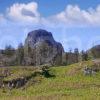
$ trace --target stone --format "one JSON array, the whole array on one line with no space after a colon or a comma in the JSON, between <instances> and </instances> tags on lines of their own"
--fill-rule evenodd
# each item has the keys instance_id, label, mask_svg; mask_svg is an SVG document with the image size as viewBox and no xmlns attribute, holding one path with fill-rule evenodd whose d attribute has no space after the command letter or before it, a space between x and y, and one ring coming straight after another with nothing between
<instances>
[{"instance_id":1,"label":"stone","mask_svg":"<svg viewBox=\"0 0 100 100\"><path fill-rule=\"evenodd\" d=\"M85 67L83 71L84 73L84 75L95 75L97 73L91 68Z\"/></svg>"},{"instance_id":2,"label":"stone","mask_svg":"<svg viewBox=\"0 0 100 100\"><path fill-rule=\"evenodd\" d=\"M32 65L38 65L36 66L41 65L47 64L54 65L61 65L62 63L62 55L64 51L63 46L59 43L55 41L53 37L51 32L47 32L46 30L38 29L40 30L36 30L29 33L25 41L25 50L26 50L28 51L30 46L31 50L32 48L31 53L31 60L30 57L29 58L30 60ZM26 55L27 56L29 55L30 54ZM27 58L28 58L28 57L25 57ZM25 62L27 62L26 60Z\"/></svg>"}]
</instances>

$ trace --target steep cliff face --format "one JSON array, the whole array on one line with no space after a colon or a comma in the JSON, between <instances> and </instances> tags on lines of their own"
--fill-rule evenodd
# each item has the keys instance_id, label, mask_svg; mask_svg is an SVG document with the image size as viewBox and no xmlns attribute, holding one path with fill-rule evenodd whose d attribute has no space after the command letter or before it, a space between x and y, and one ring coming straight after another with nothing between
<instances>
[{"instance_id":1,"label":"steep cliff face","mask_svg":"<svg viewBox=\"0 0 100 100\"><path fill-rule=\"evenodd\" d=\"M30 59L34 66L35 65L40 65L47 64L56 65L60 65L62 62L62 54L64 51L64 50L61 44L55 41L52 35L52 33L45 31L47 30L43 30L39 29L41 30L36 30L29 33L27 37L25 43L25 47L28 52L29 51L29 52L31 57L31 59ZM32 50L30 51L28 50L30 49L29 48Z\"/></svg>"}]
</instances>

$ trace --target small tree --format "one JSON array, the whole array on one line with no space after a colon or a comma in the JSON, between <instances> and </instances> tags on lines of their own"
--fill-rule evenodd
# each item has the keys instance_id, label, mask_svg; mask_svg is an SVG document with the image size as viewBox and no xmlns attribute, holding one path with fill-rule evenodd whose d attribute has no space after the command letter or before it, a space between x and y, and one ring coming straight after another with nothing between
<instances>
[{"instance_id":1,"label":"small tree","mask_svg":"<svg viewBox=\"0 0 100 100\"><path fill-rule=\"evenodd\" d=\"M93 55L91 51L89 51L88 54L88 60L94 59Z\"/></svg>"},{"instance_id":2,"label":"small tree","mask_svg":"<svg viewBox=\"0 0 100 100\"><path fill-rule=\"evenodd\" d=\"M10 45L8 45L8 47L7 45L3 51L3 54L8 57L10 57L14 55L15 53L15 49Z\"/></svg>"},{"instance_id":3,"label":"small tree","mask_svg":"<svg viewBox=\"0 0 100 100\"><path fill-rule=\"evenodd\" d=\"M17 61L18 65L22 65L24 60L24 47L22 43L20 43L17 50Z\"/></svg>"},{"instance_id":4,"label":"small tree","mask_svg":"<svg viewBox=\"0 0 100 100\"><path fill-rule=\"evenodd\" d=\"M76 63L79 62L79 52L78 48L76 48L74 49L75 59Z\"/></svg>"},{"instance_id":5,"label":"small tree","mask_svg":"<svg viewBox=\"0 0 100 100\"><path fill-rule=\"evenodd\" d=\"M88 60L88 56L87 52L86 52L82 50L81 54L82 60L83 61L87 61Z\"/></svg>"}]
</instances>

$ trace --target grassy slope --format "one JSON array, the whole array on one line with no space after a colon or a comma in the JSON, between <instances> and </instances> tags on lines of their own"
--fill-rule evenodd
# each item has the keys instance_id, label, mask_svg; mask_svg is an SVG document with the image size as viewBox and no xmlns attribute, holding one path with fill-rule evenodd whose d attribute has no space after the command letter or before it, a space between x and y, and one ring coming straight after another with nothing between
<instances>
[{"instance_id":1,"label":"grassy slope","mask_svg":"<svg viewBox=\"0 0 100 100\"><path fill-rule=\"evenodd\" d=\"M100 100L100 72L93 76L84 76L82 72L82 67L85 65L90 65L93 63L91 61L85 62L84 62L81 67L81 64L74 64L69 66L61 67L52 67L50 71L51 73L55 74L55 77L50 78L46 78L42 76L38 76L34 79L39 80L41 80L42 81L32 85L30 84L27 88L26 86L25 90L21 89L13 89L12 91L6 90L6 91L4 94L1 89L0 91L0 95L1 99L0 100ZM29 82L31 83L31 81Z\"/></svg>"}]
</instances>

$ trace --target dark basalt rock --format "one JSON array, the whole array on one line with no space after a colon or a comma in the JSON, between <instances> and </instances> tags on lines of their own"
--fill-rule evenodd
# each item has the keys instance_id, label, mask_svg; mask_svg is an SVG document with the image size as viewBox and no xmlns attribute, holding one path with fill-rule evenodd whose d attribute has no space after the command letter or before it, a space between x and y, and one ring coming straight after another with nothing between
<instances>
[{"instance_id":1,"label":"dark basalt rock","mask_svg":"<svg viewBox=\"0 0 100 100\"><path fill-rule=\"evenodd\" d=\"M39 29L41 30L36 30L29 33L25 42L25 50L27 50L28 52L29 46L32 50L30 51L32 51L31 55L31 59L28 61L31 61L33 65L42 65L46 64L55 65L60 65L62 62L62 54L64 51L64 50L61 44L55 41L53 37L51 32L47 32L46 30Z\"/></svg>"},{"instance_id":2,"label":"dark basalt rock","mask_svg":"<svg viewBox=\"0 0 100 100\"><path fill-rule=\"evenodd\" d=\"M31 48L33 46L34 48L34 46L38 41L38 43L42 41L44 41L51 44L51 43L54 44L55 44L55 41L51 33L41 29L40 30L36 30L29 33L25 43L27 46L27 44L31 45Z\"/></svg>"}]
</instances>

